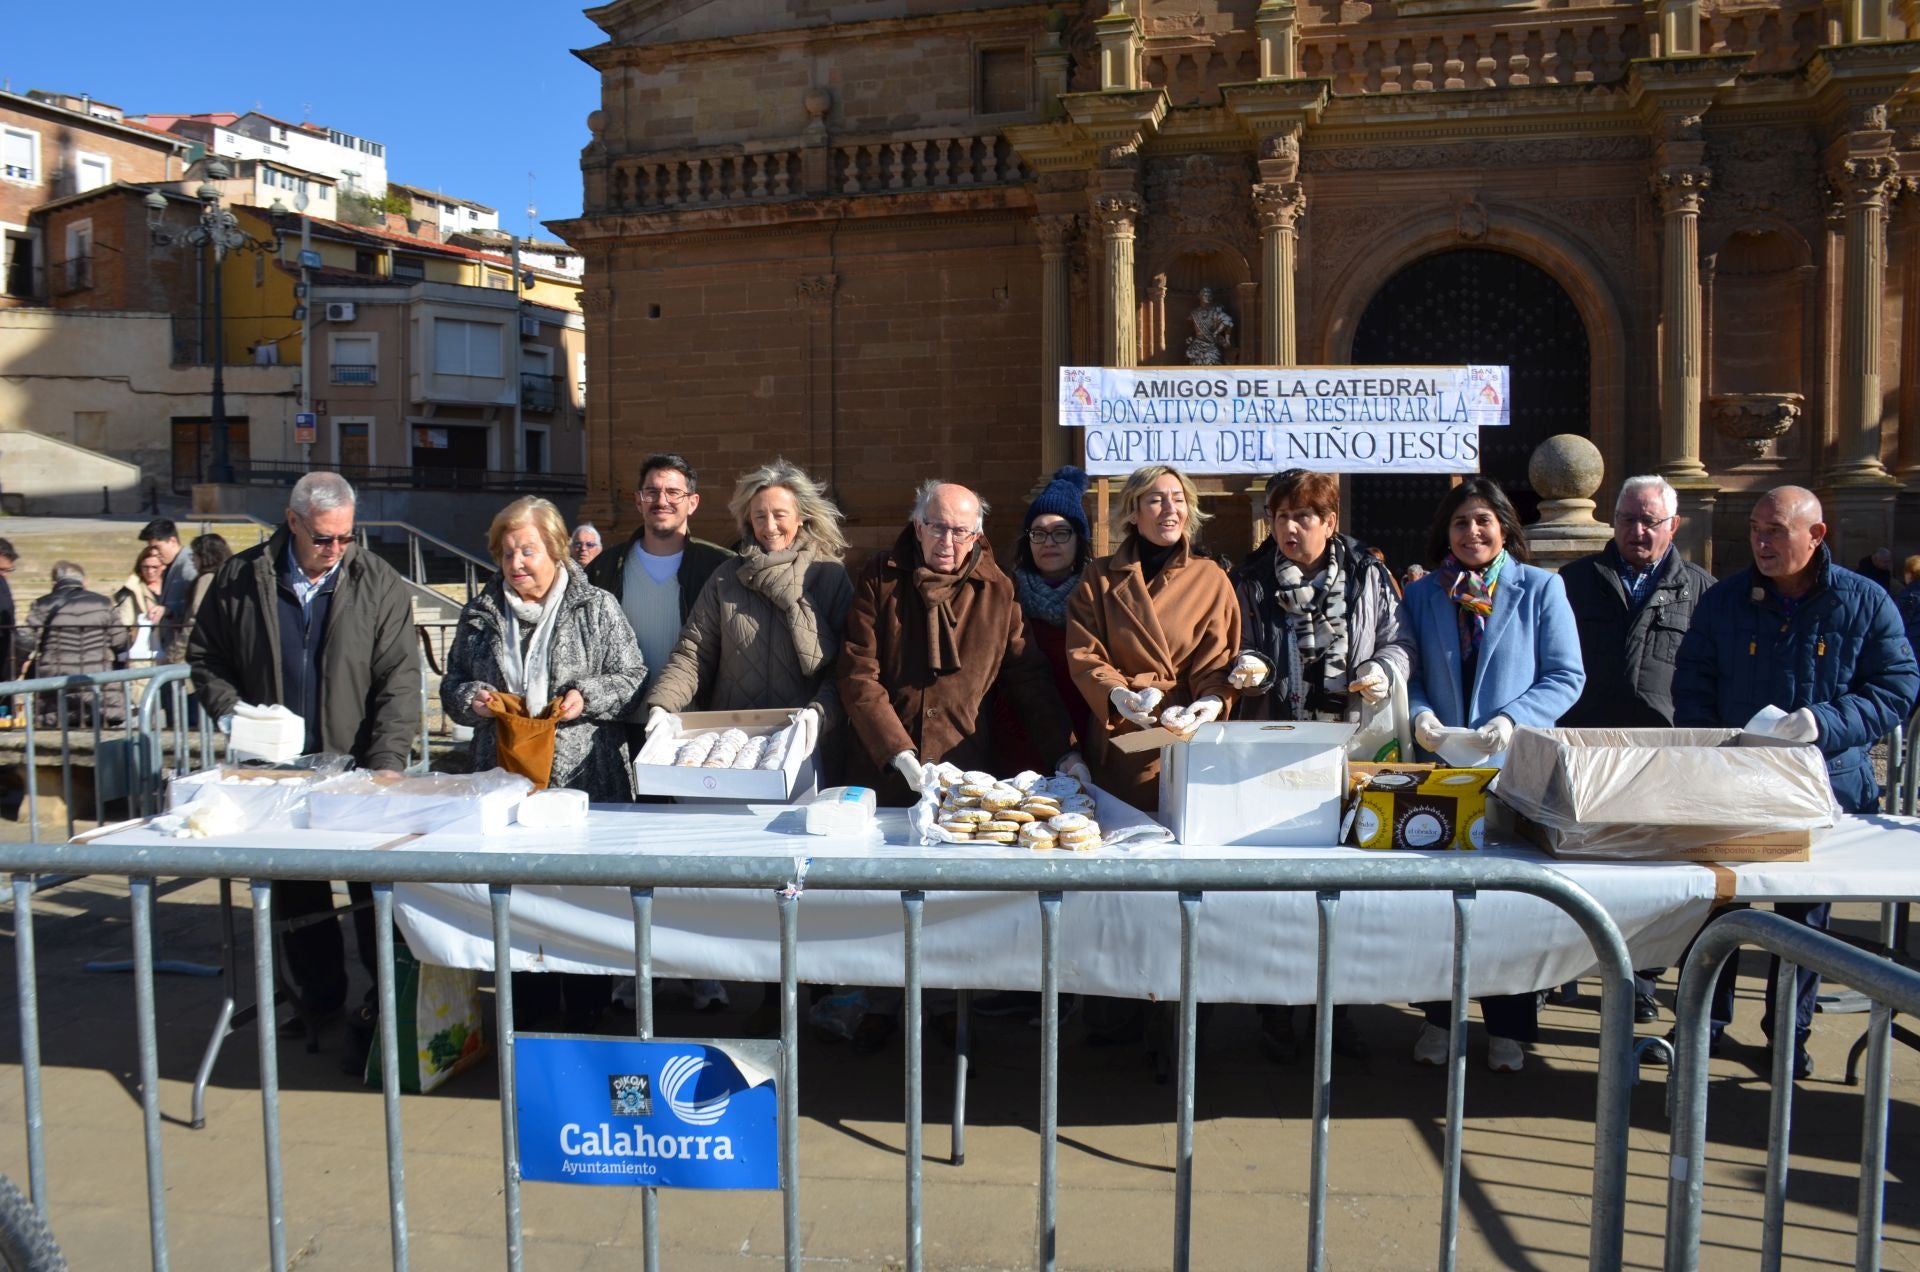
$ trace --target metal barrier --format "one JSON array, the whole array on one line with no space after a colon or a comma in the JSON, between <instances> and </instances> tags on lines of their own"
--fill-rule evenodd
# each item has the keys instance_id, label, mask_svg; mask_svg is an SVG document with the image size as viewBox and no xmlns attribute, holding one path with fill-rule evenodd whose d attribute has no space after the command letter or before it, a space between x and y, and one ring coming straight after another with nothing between
<instances>
[{"instance_id":1,"label":"metal barrier","mask_svg":"<svg viewBox=\"0 0 1920 1272\"><path fill-rule=\"evenodd\" d=\"M1878 1268L1883 1216L1888 1105L1890 1097L1890 1026L1893 1011L1920 1012L1920 974L1779 915L1747 910L1723 916L1705 928L1685 961L1676 998L1677 1055L1673 1070L1675 1116L1670 1152L1665 1261L1667 1272L1687 1272L1698 1267L1704 1183L1708 1074L1709 1001L1723 965L1743 946L1756 946L1779 956L1782 964L1772 989L1775 1020L1793 1019L1796 965L1803 965L1851 986L1872 1000L1868 1048L1857 1217L1855 1268ZM1774 1042L1761 1266L1772 1271L1781 1265L1792 1104L1794 1032L1781 1028Z\"/></svg>"},{"instance_id":2,"label":"metal barrier","mask_svg":"<svg viewBox=\"0 0 1920 1272\"><path fill-rule=\"evenodd\" d=\"M183 663L93 673L34 678L0 683L0 702L11 700L14 714L24 718L23 772L30 841L39 842L39 772L43 733L57 732L67 837L75 833L74 786L74 727L90 730L94 766L93 819L105 820L107 802L126 799L130 816L158 812L166 775L191 771L195 764L194 743L199 742L198 763L203 767L215 752L210 722L203 719L197 731L189 725L189 667ZM101 705L119 694L122 722L106 725ZM164 705L167 724L154 728L156 704ZM54 723L41 725L42 709L50 711ZM146 681L135 705L133 685Z\"/></svg>"},{"instance_id":3,"label":"metal barrier","mask_svg":"<svg viewBox=\"0 0 1920 1272\"><path fill-rule=\"evenodd\" d=\"M1331 1114L1332 978L1341 894L1351 891L1451 892L1455 919L1441 1242L1435 1266L1451 1270L1456 1264L1469 979L1477 892L1513 891L1545 900L1571 916L1595 949L1603 982L1588 1266L1595 1271L1620 1267L1624 1229L1632 995L1630 961L1621 933L1591 895L1559 874L1530 863L1463 855L1444 858L1014 860L819 858L807 870L807 888L897 891L902 897L906 1028L905 1265L923 1267L920 1130L922 1074L921 913L927 891L1035 893L1041 919L1041 1132L1036 1267L1056 1265L1060 912L1067 891L1172 892L1181 910L1181 952L1173 1267L1188 1267L1194 1159L1196 1008L1192 993L1204 896L1209 891L1314 891L1319 930L1310 1216L1306 1267L1324 1269ZM393 956L394 883L445 882L489 885L495 968L510 967L514 885L620 886L629 889L633 916L638 1037L652 1038L652 906L656 887L763 889L773 894L780 936L781 1059L777 1094L786 1269L800 1268L798 1121L798 913L804 897L791 857L728 858L612 855L460 856L400 848L371 853L314 848L242 849L200 844L130 848L84 843L0 847L0 869L14 872L23 1056L37 1056L31 872L52 864L93 874L130 874L141 1092L148 1177L151 1258L156 1270L169 1266L150 944L154 883L158 877L248 877L257 934L272 925L270 879L355 877L373 883L392 1258L396 1269L409 1266ZM508 1267L519 1270L523 1257L515 1102L512 977L495 982ZM269 1247L274 1269L286 1268L275 1030L257 1029L265 1144ZM29 1174L35 1206L45 1215L47 1190L37 1064L27 1078ZM642 1193L645 1267L659 1267L658 1200L650 1187ZM255 938L254 967L257 1001L270 1003L275 986L271 943Z\"/></svg>"}]
</instances>

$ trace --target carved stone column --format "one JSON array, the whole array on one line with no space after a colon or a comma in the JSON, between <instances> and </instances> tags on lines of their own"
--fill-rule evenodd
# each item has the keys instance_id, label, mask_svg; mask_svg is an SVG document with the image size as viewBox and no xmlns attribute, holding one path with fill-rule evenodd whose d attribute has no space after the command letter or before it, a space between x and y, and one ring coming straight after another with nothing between
<instances>
[{"instance_id":1,"label":"carved stone column","mask_svg":"<svg viewBox=\"0 0 1920 1272\"><path fill-rule=\"evenodd\" d=\"M1656 175L1655 186L1663 214L1661 420L1660 473L1676 486L1703 483L1709 477L1700 457L1701 348L1702 340L1698 256L1698 217L1711 174L1704 166L1668 166Z\"/></svg>"},{"instance_id":2,"label":"carved stone column","mask_svg":"<svg viewBox=\"0 0 1920 1272\"><path fill-rule=\"evenodd\" d=\"M1135 278L1135 228L1143 209L1141 198L1132 193L1105 193L1094 199L1094 215L1101 231L1104 299L1108 321L1102 344L1103 364L1112 367L1135 367L1138 348Z\"/></svg>"},{"instance_id":3,"label":"carved stone column","mask_svg":"<svg viewBox=\"0 0 1920 1272\"><path fill-rule=\"evenodd\" d=\"M1071 440L1059 425L1058 413L1060 368L1070 360L1070 323L1071 299L1070 254L1079 217L1072 214L1049 214L1034 218L1042 257L1041 330L1042 375L1042 430L1039 449L1042 475L1049 474L1062 465L1071 462Z\"/></svg>"},{"instance_id":4,"label":"carved stone column","mask_svg":"<svg viewBox=\"0 0 1920 1272\"><path fill-rule=\"evenodd\" d=\"M1920 178L1904 178L1897 204L1899 211L1894 219L1897 229L1898 258L1902 277L1901 364L1897 371L1900 394L1897 476L1905 482L1920 480L1920 197Z\"/></svg>"},{"instance_id":5,"label":"carved stone column","mask_svg":"<svg viewBox=\"0 0 1920 1272\"><path fill-rule=\"evenodd\" d=\"M1833 464L1826 475L1828 484L1884 483L1890 479L1881 461L1881 358L1886 216L1889 199L1897 184L1897 162L1889 155L1845 159L1833 174L1845 200L1844 252L1840 354L1840 399Z\"/></svg>"},{"instance_id":6,"label":"carved stone column","mask_svg":"<svg viewBox=\"0 0 1920 1272\"><path fill-rule=\"evenodd\" d=\"M1260 360L1264 365L1293 366L1297 361L1296 329L1297 317L1295 286L1298 240L1297 223L1306 206L1305 188L1299 181L1259 183L1252 188L1261 234L1262 254L1260 336Z\"/></svg>"}]
</instances>

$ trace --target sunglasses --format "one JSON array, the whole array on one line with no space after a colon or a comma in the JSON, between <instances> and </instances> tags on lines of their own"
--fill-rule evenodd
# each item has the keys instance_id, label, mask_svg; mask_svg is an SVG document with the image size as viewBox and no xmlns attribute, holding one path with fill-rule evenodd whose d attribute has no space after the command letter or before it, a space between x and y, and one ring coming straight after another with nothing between
<instances>
[{"instance_id":1,"label":"sunglasses","mask_svg":"<svg viewBox=\"0 0 1920 1272\"><path fill-rule=\"evenodd\" d=\"M315 534L309 527L300 526L301 533L317 548L326 549L338 545L344 547L352 541L353 536L351 531L344 534L332 535L323 535Z\"/></svg>"}]
</instances>

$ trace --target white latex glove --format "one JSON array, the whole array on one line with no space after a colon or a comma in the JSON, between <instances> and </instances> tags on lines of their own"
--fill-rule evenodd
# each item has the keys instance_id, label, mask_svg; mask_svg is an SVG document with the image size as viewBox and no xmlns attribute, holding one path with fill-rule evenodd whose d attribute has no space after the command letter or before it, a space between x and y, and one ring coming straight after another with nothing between
<instances>
[{"instance_id":1,"label":"white latex glove","mask_svg":"<svg viewBox=\"0 0 1920 1272\"><path fill-rule=\"evenodd\" d=\"M1773 726L1772 732L1775 737L1792 742L1810 744L1817 742L1820 735L1817 719L1809 708L1801 708L1791 713Z\"/></svg>"},{"instance_id":2,"label":"white latex glove","mask_svg":"<svg viewBox=\"0 0 1920 1272\"><path fill-rule=\"evenodd\" d=\"M895 755L891 761L892 766L901 774L909 788L917 793L923 789L923 768L912 750L903 750Z\"/></svg>"},{"instance_id":3,"label":"white latex glove","mask_svg":"<svg viewBox=\"0 0 1920 1272\"><path fill-rule=\"evenodd\" d=\"M1366 703L1376 705L1386 700L1390 692L1390 681L1387 671L1375 662L1367 661L1355 669L1348 686L1350 692L1358 693Z\"/></svg>"},{"instance_id":4,"label":"white latex glove","mask_svg":"<svg viewBox=\"0 0 1920 1272\"><path fill-rule=\"evenodd\" d=\"M1224 703L1217 697L1208 694L1187 707L1173 706L1161 713L1160 723L1183 740L1191 739L1202 725L1217 720L1224 708Z\"/></svg>"},{"instance_id":5,"label":"white latex glove","mask_svg":"<svg viewBox=\"0 0 1920 1272\"><path fill-rule=\"evenodd\" d=\"M650 740L657 730L672 718L671 714L662 708L655 706L650 708L648 718L644 728L645 737Z\"/></svg>"},{"instance_id":6,"label":"white latex glove","mask_svg":"<svg viewBox=\"0 0 1920 1272\"><path fill-rule=\"evenodd\" d=\"M1483 749L1493 754L1504 752L1511 745L1514 729L1512 721L1504 715L1494 717L1485 725L1476 731L1477 744Z\"/></svg>"},{"instance_id":7,"label":"white latex glove","mask_svg":"<svg viewBox=\"0 0 1920 1272\"><path fill-rule=\"evenodd\" d=\"M1164 695L1160 689L1149 688L1136 692L1117 686L1111 691L1110 700L1115 710L1125 719L1143 729L1152 727L1155 722L1153 712Z\"/></svg>"},{"instance_id":8,"label":"white latex glove","mask_svg":"<svg viewBox=\"0 0 1920 1272\"><path fill-rule=\"evenodd\" d=\"M1272 667L1263 656L1251 651L1239 654L1230 666L1228 679L1231 686L1237 689L1253 689L1265 683L1272 674Z\"/></svg>"},{"instance_id":9,"label":"white latex glove","mask_svg":"<svg viewBox=\"0 0 1920 1272\"><path fill-rule=\"evenodd\" d=\"M1412 721L1412 729L1416 740L1422 748L1430 752L1437 751L1442 735L1440 731L1443 726L1431 711L1422 711L1415 715Z\"/></svg>"},{"instance_id":10,"label":"white latex glove","mask_svg":"<svg viewBox=\"0 0 1920 1272\"><path fill-rule=\"evenodd\" d=\"M230 736L234 718L233 713L229 712L219 717L216 723L216 728L220 734Z\"/></svg>"},{"instance_id":11,"label":"white latex glove","mask_svg":"<svg viewBox=\"0 0 1920 1272\"><path fill-rule=\"evenodd\" d=\"M1069 751L1062 756L1056 767L1059 774L1077 779L1086 788L1091 788L1093 784L1092 776L1089 768L1078 751Z\"/></svg>"}]
</instances>

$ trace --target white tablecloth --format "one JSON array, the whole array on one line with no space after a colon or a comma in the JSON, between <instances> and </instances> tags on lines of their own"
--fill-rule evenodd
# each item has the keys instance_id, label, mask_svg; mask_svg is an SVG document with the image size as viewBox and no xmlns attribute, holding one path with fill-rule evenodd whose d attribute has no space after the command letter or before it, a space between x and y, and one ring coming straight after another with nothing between
<instances>
[{"instance_id":1,"label":"white tablecloth","mask_svg":"<svg viewBox=\"0 0 1920 1272\"><path fill-rule=\"evenodd\" d=\"M1709 867L1681 863L1553 862L1528 847L1499 846L1489 853L1546 863L1594 895L1620 928L1637 968L1675 962L1730 881L1735 899L1756 901L1920 899L1920 821L1849 817L1817 843L1810 862ZM907 846L902 815L884 816L885 842L853 847L803 835L795 809L747 805L594 811L582 832L512 830L495 837L433 835L405 846L458 853L634 853L816 857L839 855L922 856L933 853L1026 856L1026 850ZM1204 1001L1304 1002L1313 1000L1318 932L1312 893L1214 893L1200 905L1199 995ZM1333 994L1341 1002L1417 1001L1449 995L1453 908L1449 894L1355 892L1339 900ZM1179 911L1171 893L1068 893L1060 911L1063 991L1168 998L1178 995ZM928 987L1035 990L1039 984L1039 908L1032 894L929 893L924 909L923 968ZM719 889L661 889L653 904L655 974L767 982L779 975L778 921L771 892ZM515 968L631 973L633 935L629 895L624 889L519 886L512 904ZM1523 992L1567 982L1595 966L1588 943L1573 921L1550 902L1510 893L1482 893L1475 905L1472 988L1475 994ZM799 901L799 976L805 982L898 985L902 975L902 910L898 893L808 890ZM415 955L440 965L492 968L491 915L484 886L402 884L396 888L398 921ZM1220 849L1169 847L1133 850L1129 855L1318 857L1369 855L1357 849Z\"/></svg>"}]
</instances>

